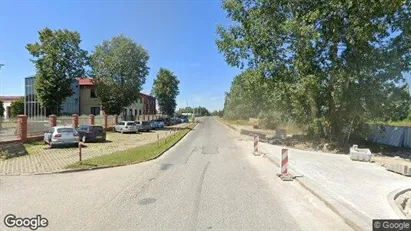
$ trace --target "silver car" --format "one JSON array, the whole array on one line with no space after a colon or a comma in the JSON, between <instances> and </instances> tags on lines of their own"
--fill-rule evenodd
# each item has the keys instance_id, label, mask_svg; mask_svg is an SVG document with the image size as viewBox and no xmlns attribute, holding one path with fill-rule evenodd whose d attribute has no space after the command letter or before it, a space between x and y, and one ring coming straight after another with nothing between
<instances>
[{"instance_id":1,"label":"silver car","mask_svg":"<svg viewBox=\"0 0 411 231\"><path fill-rule=\"evenodd\" d=\"M147 132L151 130L152 129L150 121L136 121L138 128L139 131L145 131Z\"/></svg>"},{"instance_id":2,"label":"silver car","mask_svg":"<svg viewBox=\"0 0 411 231\"><path fill-rule=\"evenodd\" d=\"M138 128L137 124L133 121L122 121L118 123L117 123L114 128L116 132L127 133L136 133L138 132Z\"/></svg>"},{"instance_id":3,"label":"silver car","mask_svg":"<svg viewBox=\"0 0 411 231\"><path fill-rule=\"evenodd\" d=\"M72 144L78 145L79 141L79 135L77 131L74 128L61 126L55 126L57 127L52 127L48 132L44 133L44 141L47 145L48 143L51 149L52 148L58 145L74 145Z\"/></svg>"}]
</instances>

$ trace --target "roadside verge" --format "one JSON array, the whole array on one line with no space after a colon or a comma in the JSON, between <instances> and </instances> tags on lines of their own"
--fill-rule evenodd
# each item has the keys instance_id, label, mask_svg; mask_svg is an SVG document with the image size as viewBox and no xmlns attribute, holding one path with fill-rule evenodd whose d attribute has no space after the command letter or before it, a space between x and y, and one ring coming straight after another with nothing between
<instances>
[{"instance_id":1,"label":"roadside verge","mask_svg":"<svg viewBox=\"0 0 411 231\"><path fill-rule=\"evenodd\" d=\"M121 166L139 163L155 159L159 157L177 143L198 124L192 124L187 127L181 130L176 132L173 136L167 138L161 139L153 143L138 147L122 151L116 152L111 154L88 159L81 162L77 162L73 164L66 166L66 170L61 171L58 173L64 173L78 171L90 170Z\"/></svg>"}]
</instances>

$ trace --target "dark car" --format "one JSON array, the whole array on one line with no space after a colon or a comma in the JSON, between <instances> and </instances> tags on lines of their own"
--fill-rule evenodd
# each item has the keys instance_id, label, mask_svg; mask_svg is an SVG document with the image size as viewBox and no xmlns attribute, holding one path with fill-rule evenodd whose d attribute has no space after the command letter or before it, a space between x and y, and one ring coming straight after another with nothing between
<instances>
[{"instance_id":1,"label":"dark car","mask_svg":"<svg viewBox=\"0 0 411 231\"><path fill-rule=\"evenodd\" d=\"M106 133L103 128L102 126L90 125L81 125L77 130L80 139L83 143L91 141L105 141L106 139Z\"/></svg>"}]
</instances>

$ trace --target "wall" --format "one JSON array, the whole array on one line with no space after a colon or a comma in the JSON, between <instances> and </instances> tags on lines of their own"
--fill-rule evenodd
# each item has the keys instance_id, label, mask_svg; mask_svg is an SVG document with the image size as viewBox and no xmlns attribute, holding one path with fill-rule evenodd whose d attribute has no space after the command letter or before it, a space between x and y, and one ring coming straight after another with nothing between
<instances>
[{"instance_id":1,"label":"wall","mask_svg":"<svg viewBox=\"0 0 411 231\"><path fill-rule=\"evenodd\" d=\"M91 112L91 107L100 107L101 105L100 100L97 98L91 98L90 96L91 92L91 88L95 87L93 86L80 86L80 115L89 115ZM100 109L100 115L102 115L102 111Z\"/></svg>"}]
</instances>

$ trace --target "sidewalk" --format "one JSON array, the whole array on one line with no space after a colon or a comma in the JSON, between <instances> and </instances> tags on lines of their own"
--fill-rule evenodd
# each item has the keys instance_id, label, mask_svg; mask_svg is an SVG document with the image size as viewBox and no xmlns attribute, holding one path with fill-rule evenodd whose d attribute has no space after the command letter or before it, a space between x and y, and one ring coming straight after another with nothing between
<instances>
[{"instance_id":1,"label":"sidewalk","mask_svg":"<svg viewBox=\"0 0 411 231\"><path fill-rule=\"evenodd\" d=\"M298 179L313 191L313 192L327 200L343 216L351 220L362 228L371 229L372 219L399 219L399 217L390 205L388 198L389 194L399 189L403 189L411 187L411 179L388 171L384 168L375 164L371 163L351 161L348 155L330 154L292 149L288 149L288 155L290 170L291 174L300 175L304 176ZM276 163L280 164L280 155L282 147L264 143L260 143L260 151Z\"/></svg>"},{"instance_id":2,"label":"sidewalk","mask_svg":"<svg viewBox=\"0 0 411 231\"><path fill-rule=\"evenodd\" d=\"M78 147L55 148L51 149L40 141L33 145L25 144L26 149L29 154L24 156L17 157L4 160L0 158L0 175L27 175L57 172L64 170L67 165L75 163L79 160ZM159 138L164 138L173 134L171 130L164 129L162 130L154 130L151 132L141 132L137 134L125 134L110 132L107 133L107 142L86 143L82 150L82 158L83 160L99 156L106 155L155 142ZM169 127L167 128L182 128L188 126L187 122Z\"/></svg>"},{"instance_id":3,"label":"sidewalk","mask_svg":"<svg viewBox=\"0 0 411 231\"><path fill-rule=\"evenodd\" d=\"M352 161L348 155L317 152L288 148L289 172L294 175L303 177L298 177L298 181L311 192L316 195L354 227L363 230L372 230L372 219L402 219L391 206L389 199L392 193L401 189L411 188L411 178L387 171L384 167L372 163ZM276 164L277 171L280 173L280 165L281 149L285 147L260 142L259 147L262 156L257 158L267 158ZM253 151L253 138L248 136L241 135L241 146L249 151L251 156ZM234 127L239 132L238 125Z\"/></svg>"}]
</instances>

